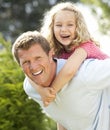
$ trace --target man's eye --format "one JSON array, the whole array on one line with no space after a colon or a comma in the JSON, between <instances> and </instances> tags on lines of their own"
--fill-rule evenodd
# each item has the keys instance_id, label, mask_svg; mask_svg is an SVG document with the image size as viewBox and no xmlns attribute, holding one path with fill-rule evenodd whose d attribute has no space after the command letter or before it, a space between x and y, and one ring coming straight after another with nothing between
<instances>
[{"instance_id":1,"label":"man's eye","mask_svg":"<svg viewBox=\"0 0 110 130\"><path fill-rule=\"evenodd\" d=\"M24 65L29 63L29 61L24 61L22 64Z\"/></svg>"}]
</instances>

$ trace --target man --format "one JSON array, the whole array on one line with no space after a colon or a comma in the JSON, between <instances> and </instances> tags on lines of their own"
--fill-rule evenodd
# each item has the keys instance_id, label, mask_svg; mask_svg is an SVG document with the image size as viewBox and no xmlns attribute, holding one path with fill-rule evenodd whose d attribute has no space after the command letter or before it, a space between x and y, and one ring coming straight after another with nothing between
<instances>
[{"instance_id":1,"label":"man","mask_svg":"<svg viewBox=\"0 0 110 130\"><path fill-rule=\"evenodd\" d=\"M61 91L57 93L55 100L47 107L44 107L41 98L39 94L36 90L38 89L33 87L32 87L27 78L25 80L24 85L24 89L27 94L28 95L37 102L38 102L45 111L47 113L57 122L59 123L59 130L110 130L109 124L110 120L109 118L108 95L108 90L110 87L110 59L103 60L87 59L82 65L75 77L66 85L64 87ZM13 45L12 51L15 58L23 70L25 74L26 75L33 81L37 84L41 86L45 87L49 86L52 82L55 76L63 66L64 65L66 61L62 59L56 60L58 59L53 59L53 53L50 49L49 45L45 38L40 35L37 31L31 31L29 32L23 33L22 35L18 37L18 38Z\"/></svg>"}]
</instances>

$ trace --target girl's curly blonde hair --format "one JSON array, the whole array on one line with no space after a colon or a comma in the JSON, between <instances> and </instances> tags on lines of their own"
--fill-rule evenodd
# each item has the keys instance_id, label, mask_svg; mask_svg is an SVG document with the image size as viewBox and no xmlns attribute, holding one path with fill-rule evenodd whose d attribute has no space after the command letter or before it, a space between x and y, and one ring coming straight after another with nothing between
<instances>
[{"instance_id":1,"label":"girl's curly blonde hair","mask_svg":"<svg viewBox=\"0 0 110 130\"><path fill-rule=\"evenodd\" d=\"M87 41L94 41L94 43L96 43L90 35L90 33L89 32L83 16L81 13L72 2L61 2L63 3L59 3L51 8L50 11L49 11L44 14L44 18L42 22L41 32L45 38L49 41L51 47L53 47L55 51L55 54L58 56L61 52L64 47L60 44L56 38L55 38L53 30L55 29L53 29L54 21L54 17L56 14L57 13L62 10L65 10L73 12L76 20L76 36L74 40L73 38L73 41L70 46L77 46Z\"/></svg>"}]
</instances>

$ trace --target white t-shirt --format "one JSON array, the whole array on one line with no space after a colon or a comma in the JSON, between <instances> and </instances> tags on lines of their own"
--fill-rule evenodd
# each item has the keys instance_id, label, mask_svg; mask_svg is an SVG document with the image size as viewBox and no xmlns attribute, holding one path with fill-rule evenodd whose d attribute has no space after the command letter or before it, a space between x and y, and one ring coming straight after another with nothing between
<instances>
[{"instance_id":1,"label":"white t-shirt","mask_svg":"<svg viewBox=\"0 0 110 130\"><path fill-rule=\"evenodd\" d=\"M27 80L28 79L25 79L24 84L24 89L28 96L29 96L34 100L39 103L46 113L53 119L61 124L68 130L110 130L109 121L110 123L109 114L109 110L108 89L110 89L110 59L103 60L91 59L87 59L82 65L74 78L69 83L65 85L61 91L57 94L55 101L54 101L47 107L43 107L43 104L41 100L40 96ZM57 73L58 73L60 69L61 69L65 62L65 60L57 60Z\"/></svg>"}]
</instances>

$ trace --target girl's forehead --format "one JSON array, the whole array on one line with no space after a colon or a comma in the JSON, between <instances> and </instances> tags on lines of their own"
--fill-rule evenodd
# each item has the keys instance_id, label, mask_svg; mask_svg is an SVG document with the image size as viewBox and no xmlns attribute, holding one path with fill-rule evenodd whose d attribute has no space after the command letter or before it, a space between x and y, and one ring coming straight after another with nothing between
<instances>
[{"instance_id":1,"label":"girl's forehead","mask_svg":"<svg viewBox=\"0 0 110 130\"><path fill-rule=\"evenodd\" d=\"M73 13L74 15L74 11L66 9L64 9L57 11L56 14L63 14L67 13L72 14Z\"/></svg>"},{"instance_id":2,"label":"girl's forehead","mask_svg":"<svg viewBox=\"0 0 110 130\"><path fill-rule=\"evenodd\" d=\"M75 18L74 12L69 10L61 10L57 12L54 16L54 20L58 20L63 18L67 19L71 19Z\"/></svg>"}]
</instances>

